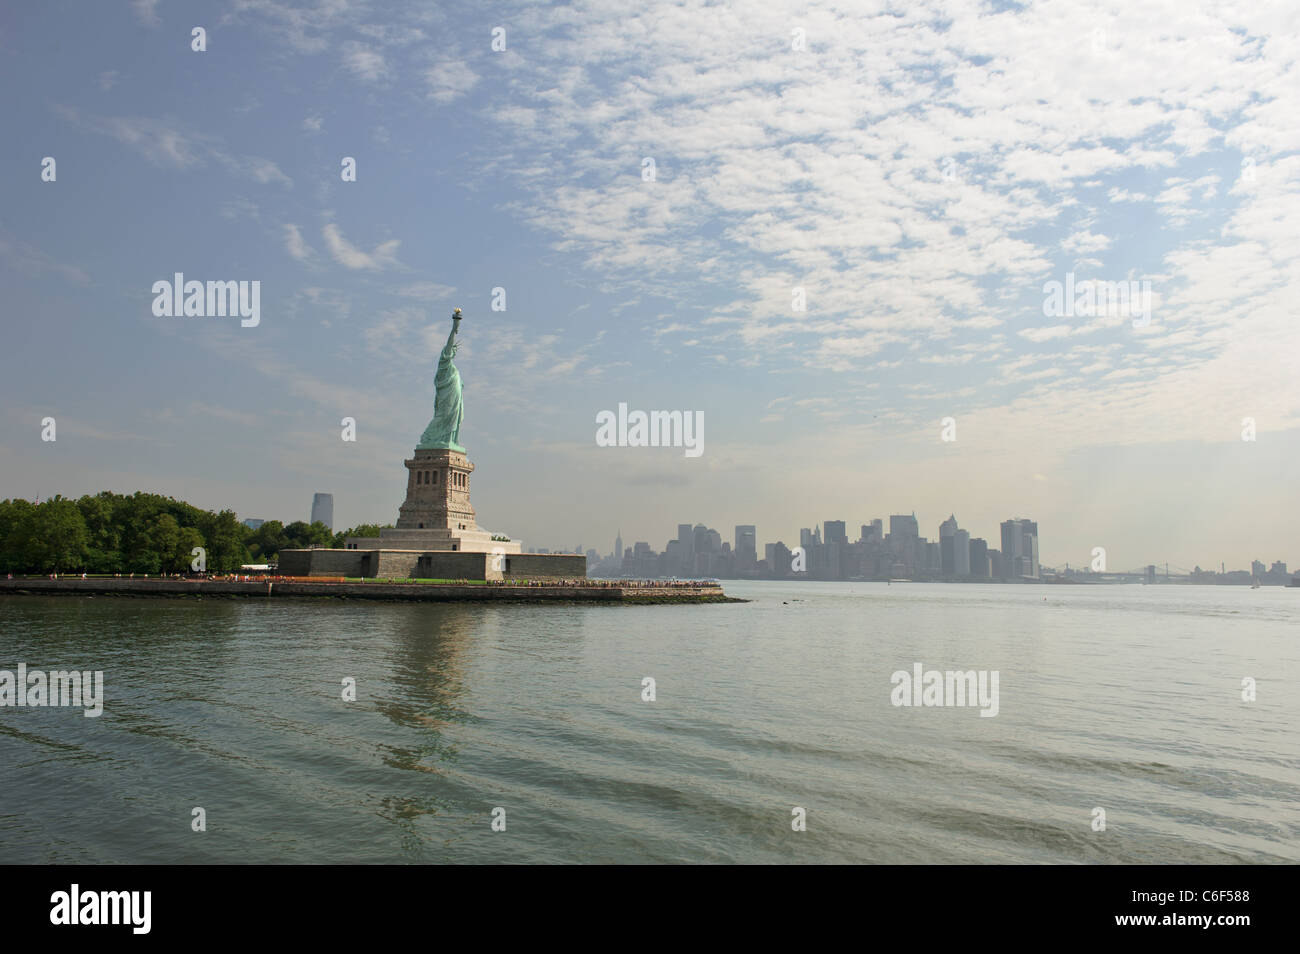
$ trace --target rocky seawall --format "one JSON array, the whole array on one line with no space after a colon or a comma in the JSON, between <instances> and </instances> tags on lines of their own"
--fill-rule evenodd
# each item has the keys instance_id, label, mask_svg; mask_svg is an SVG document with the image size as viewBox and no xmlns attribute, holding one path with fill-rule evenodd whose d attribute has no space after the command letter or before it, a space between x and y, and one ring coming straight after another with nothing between
<instances>
[{"instance_id":1,"label":"rocky seawall","mask_svg":"<svg viewBox=\"0 0 1300 954\"><path fill-rule=\"evenodd\" d=\"M619 604L746 602L726 595L719 584L594 583L590 585L546 583L540 585L463 583L400 583L256 579L244 581L171 578L155 579L109 578L85 579L69 577L56 579L34 578L0 580L0 595L66 595L91 596L231 598L282 598L295 597L361 599L408 601L561 603L584 602Z\"/></svg>"}]
</instances>

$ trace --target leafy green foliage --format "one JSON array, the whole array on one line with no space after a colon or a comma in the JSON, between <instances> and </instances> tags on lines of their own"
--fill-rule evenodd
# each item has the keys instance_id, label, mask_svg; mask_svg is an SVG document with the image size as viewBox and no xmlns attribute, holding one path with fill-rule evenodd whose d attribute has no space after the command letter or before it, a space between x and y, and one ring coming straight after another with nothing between
<instances>
[{"instance_id":1,"label":"leafy green foliage","mask_svg":"<svg viewBox=\"0 0 1300 954\"><path fill-rule=\"evenodd\" d=\"M354 537L367 537L371 538L378 537L382 529L392 529L392 524L362 524L347 530L334 534L331 546L335 548L343 548L347 538Z\"/></svg>"},{"instance_id":2,"label":"leafy green foliage","mask_svg":"<svg viewBox=\"0 0 1300 954\"><path fill-rule=\"evenodd\" d=\"M71 572L96 574L133 573L179 573L191 570L195 546L205 549L207 571L227 574L250 562L275 562L281 550L316 546L341 547L348 536L376 536L390 525L365 524L334 534L322 523L266 521L256 531L243 525L232 510L205 511L173 498L140 492L125 496L107 491L73 500L57 497L38 505L22 499L0 500L0 572L27 573Z\"/></svg>"},{"instance_id":3,"label":"leafy green foliage","mask_svg":"<svg viewBox=\"0 0 1300 954\"><path fill-rule=\"evenodd\" d=\"M58 497L37 505L21 499L0 501L0 571L20 573L86 572L99 574L181 572L191 569L194 547L205 548L208 571L229 572L250 561L246 536L251 532L239 522L233 511L209 512L173 498L138 492L130 496L105 492L71 501Z\"/></svg>"}]
</instances>

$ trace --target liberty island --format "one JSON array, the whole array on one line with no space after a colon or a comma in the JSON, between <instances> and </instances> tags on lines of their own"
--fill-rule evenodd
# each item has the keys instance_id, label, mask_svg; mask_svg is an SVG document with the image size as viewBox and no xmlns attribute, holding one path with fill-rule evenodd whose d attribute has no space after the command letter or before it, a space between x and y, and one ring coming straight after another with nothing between
<instances>
[{"instance_id":1,"label":"liberty island","mask_svg":"<svg viewBox=\"0 0 1300 954\"><path fill-rule=\"evenodd\" d=\"M470 478L475 469L461 440L466 405L461 377L455 362L463 313L458 307L436 368L433 415L404 465L407 489L394 527L381 529L377 537L346 537L342 547L281 548L276 573L238 577L185 576L69 578L55 574L43 579L23 578L0 581L0 593L158 596L341 597L392 600L676 603L683 602L732 602L716 581L588 581L585 555L523 552L521 542L480 527L470 497Z\"/></svg>"},{"instance_id":2,"label":"liberty island","mask_svg":"<svg viewBox=\"0 0 1300 954\"><path fill-rule=\"evenodd\" d=\"M395 527L381 530L378 537L348 537L342 549L306 549L281 551L279 569L283 575L302 577L449 579L500 581L515 579L548 580L586 579L586 557L572 554L523 554L520 542L480 528L470 498L470 479L475 468L460 440L465 411L462 381L454 360L458 350L462 310L457 307L452 314L452 326L438 359L433 416L416 444L413 456L403 462L407 471L405 500L400 506Z\"/></svg>"}]
</instances>

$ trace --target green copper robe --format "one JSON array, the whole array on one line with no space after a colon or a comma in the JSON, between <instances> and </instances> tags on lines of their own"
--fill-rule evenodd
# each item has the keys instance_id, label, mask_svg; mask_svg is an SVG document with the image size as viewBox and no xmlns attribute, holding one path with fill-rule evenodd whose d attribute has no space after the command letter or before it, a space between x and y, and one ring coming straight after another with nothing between
<instances>
[{"instance_id":1,"label":"green copper robe","mask_svg":"<svg viewBox=\"0 0 1300 954\"><path fill-rule=\"evenodd\" d=\"M458 317L453 324L453 328L441 353L435 380L436 390L434 415L417 445L417 449L450 449L464 453L466 449L458 443L459 433L463 417L463 402L461 378L453 362L458 346L455 341L459 322Z\"/></svg>"}]
</instances>

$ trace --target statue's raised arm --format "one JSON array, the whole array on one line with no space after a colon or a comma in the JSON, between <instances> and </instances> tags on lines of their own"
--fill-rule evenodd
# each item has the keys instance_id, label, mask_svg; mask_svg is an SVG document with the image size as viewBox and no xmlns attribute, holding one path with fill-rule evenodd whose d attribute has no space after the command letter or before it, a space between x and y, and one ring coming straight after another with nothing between
<instances>
[{"instance_id":1,"label":"statue's raised arm","mask_svg":"<svg viewBox=\"0 0 1300 954\"><path fill-rule=\"evenodd\" d=\"M456 308L452 315L452 328L440 356L435 381L436 389L434 414L416 449L448 448L462 452L466 451L458 442L460 426L463 419L463 399L460 375L453 362L458 348L457 340L459 325L463 318L461 308Z\"/></svg>"},{"instance_id":2,"label":"statue's raised arm","mask_svg":"<svg viewBox=\"0 0 1300 954\"><path fill-rule=\"evenodd\" d=\"M452 314L452 328L449 334L444 350L445 356L450 348L450 355L454 357L456 349L455 339L458 335L459 325L462 319L462 312L460 308L455 308Z\"/></svg>"}]
</instances>

